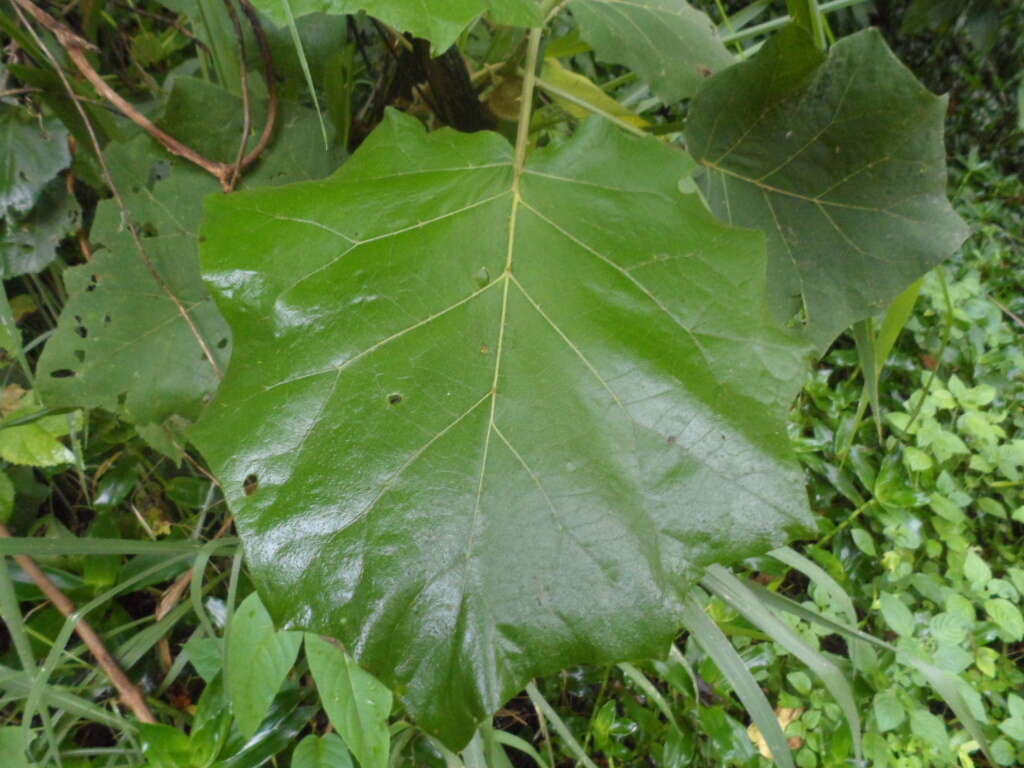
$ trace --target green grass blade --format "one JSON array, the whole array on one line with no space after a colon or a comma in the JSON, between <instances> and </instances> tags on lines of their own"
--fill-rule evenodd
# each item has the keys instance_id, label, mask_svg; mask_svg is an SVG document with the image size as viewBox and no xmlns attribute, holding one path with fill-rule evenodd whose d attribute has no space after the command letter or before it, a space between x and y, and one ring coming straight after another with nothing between
<instances>
[{"instance_id":1,"label":"green grass blade","mask_svg":"<svg viewBox=\"0 0 1024 768\"><path fill-rule=\"evenodd\" d=\"M550 768L538 752L530 743L519 737L501 730L494 730L494 739L498 742L508 747L524 753L533 760L535 764L541 768Z\"/></svg>"},{"instance_id":2,"label":"green grass blade","mask_svg":"<svg viewBox=\"0 0 1024 768\"><path fill-rule=\"evenodd\" d=\"M755 593L750 590L728 570L718 565L712 565L707 570L707 574L702 584L725 600L735 609L768 634L772 636L773 640L799 659L818 676L837 702L850 726L853 739L855 756L858 761L863 759L861 724L860 717L851 685L839 667L801 638L799 634L782 621L763 604Z\"/></svg>"},{"instance_id":3,"label":"green grass blade","mask_svg":"<svg viewBox=\"0 0 1024 768\"><path fill-rule=\"evenodd\" d=\"M152 541L121 539L108 539L94 538L82 539L69 537L57 538L16 537L7 539L0 539L0 556L9 555L27 555L31 557L107 555L164 555L171 556L198 552L203 543L189 540L171 541ZM234 545L238 543L238 539L226 538L217 541Z\"/></svg>"},{"instance_id":4,"label":"green grass blade","mask_svg":"<svg viewBox=\"0 0 1024 768\"><path fill-rule=\"evenodd\" d=\"M989 743L978 720L974 715L961 689L962 682L955 676L886 642L872 636L856 628L830 619L791 600L756 585L750 585L765 603L846 637L858 639L894 653L898 661L919 671L950 708L974 740L978 742L988 759L994 763L989 747Z\"/></svg>"},{"instance_id":5,"label":"green grass blade","mask_svg":"<svg viewBox=\"0 0 1024 768\"><path fill-rule=\"evenodd\" d=\"M288 21L288 27L313 105L317 114L321 130L325 148L329 148L329 140L325 121L319 103L311 73L289 0L282 0Z\"/></svg>"},{"instance_id":6,"label":"green grass blade","mask_svg":"<svg viewBox=\"0 0 1024 768\"><path fill-rule=\"evenodd\" d=\"M83 619L88 613L129 589L136 584L163 569L172 562L186 557L186 554L180 554L167 561L163 561L118 584L79 608L76 612L66 619L35 680L27 699L23 716L27 719L31 719L39 705L46 685L69 641L79 620Z\"/></svg>"},{"instance_id":7,"label":"green grass blade","mask_svg":"<svg viewBox=\"0 0 1024 768\"><path fill-rule=\"evenodd\" d=\"M597 768L596 764L591 759L573 735L568 727L539 691L532 680L526 687L526 691L534 706L542 713L562 739L565 745L577 760L586 768Z\"/></svg>"},{"instance_id":8,"label":"green grass blade","mask_svg":"<svg viewBox=\"0 0 1024 768\"><path fill-rule=\"evenodd\" d=\"M63 710L82 718L103 724L115 729L130 731L136 728L132 722L96 705L85 699L60 688L39 683L36 678L23 672L0 665L0 689L21 699L26 699L33 693L37 693L38 697L50 707Z\"/></svg>"},{"instance_id":9,"label":"green grass blade","mask_svg":"<svg viewBox=\"0 0 1024 768\"><path fill-rule=\"evenodd\" d=\"M923 284L923 279L919 279L895 299L888 309L876 336L875 345L876 356L875 361L877 369L881 371L891 352L897 339L912 315Z\"/></svg>"},{"instance_id":10,"label":"green grass blade","mask_svg":"<svg viewBox=\"0 0 1024 768\"><path fill-rule=\"evenodd\" d=\"M882 440L882 428L879 386L879 368L876 363L877 354L875 344L875 336L872 319L867 319L853 324L852 331L864 381L864 395L870 403L875 423L878 439ZM858 414L862 413L863 407L860 407Z\"/></svg>"},{"instance_id":11,"label":"green grass blade","mask_svg":"<svg viewBox=\"0 0 1024 768\"><path fill-rule=\"evenodd\" d=\"M762 734L776 762L784 768L795 768L788 743L772 707L742 659L716 624L711 620L691 592L686 598L683 608L683 622L701 647L713 660L732 687Z\"/></svg>"},{"instance_id":12,"label":"green grass blade","mask_svg":"<svg viewBox=\"0 0 1024 768\"><path fill-rule=\"evenodd\" d=\"M648 699L654 703L656 707L675 729L679 730L678 724L667 702L661 693L641 671L629 663L619 663L618 667L626 677L638 687Z\"/></svg>"},{"instance_id":13,"label":"green grass blade","mask_svg":"<svg viewBox=\"0 0 1024 768\"><path fill-rule=\"evenodd\" d=\"M843 587L830 575L822 568L808 558L789 547L781 547L769 553L772 557L807 576L811 581L824 589L840 611L844 614L847 620L852 624L857 623L857 616L852 599Z\"/></svg>"}]
</instances>

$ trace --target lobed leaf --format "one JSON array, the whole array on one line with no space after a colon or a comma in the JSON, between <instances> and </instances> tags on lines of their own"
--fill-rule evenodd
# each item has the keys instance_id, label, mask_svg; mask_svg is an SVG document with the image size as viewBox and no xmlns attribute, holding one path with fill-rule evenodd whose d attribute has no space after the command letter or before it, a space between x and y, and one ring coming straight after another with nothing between
<instances>
[{"instance_id":1,"label":"lobed leaf","mask_svg":"<svg viewBox=\"0 0 1024 768\"><path fill-rule=\"evenodd\" d=\"M792 25L770 39L756 55L713 77L693 100L686 133L688 148L705 168L700 184L714 212L729 223L761 229L768 237L769 277L774 303L789 315L800 312L809 337L821 350L850 325L880 312L918 277L954 252L967 236L966 227L947 201L943 124L947 99L930 94L892 54L877 31L867 30L840 40L825 57L802 30Z\"/></svg>"},{"instance_id":2,"label":"lobed leaf","mask_svg":"<svg viewBox=\"0 0 1024 768\"><path fill-rule=\"evenodd\" d=\"M765 551L811 526L802 479L785 432L787 410L805 371L807 350L766 317L763 236L718 223L696 196L678 192L690 163L680 151L591 120L567 144L538 152L517 178L509 145L497 134L426 133L414 119L392 112L343 169L329 180L208 199L203 271L239 341L222 390L191 436L220 477L264 601L276 621L338 638L368 670L394 689L421 724L456 750L468 741L477 725L535 675L574 664L662 656L679 625L679 599L704 564Z\"/></svg>"}]
</instances>

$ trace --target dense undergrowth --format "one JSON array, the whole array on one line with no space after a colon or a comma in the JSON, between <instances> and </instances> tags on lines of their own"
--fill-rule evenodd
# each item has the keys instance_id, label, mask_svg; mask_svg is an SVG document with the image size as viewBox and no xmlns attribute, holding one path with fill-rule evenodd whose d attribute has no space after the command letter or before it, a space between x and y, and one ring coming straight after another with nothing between
<instances>
[{"instance_id":1,"label":"dense undergrowth","mask_svg":"<svg viewBox=\"0 0 1024 768\"><path fill-rule=\"evenodd\" d=\"M911 651L924 650L942 668L969 681L968 704L985 725L996 765L1024 765L1024 382L1024 186L1018 178L1021 133L1014 124L1012 95L1021 77L1008 69L1019 12L985 48L960 17L911 39L898 34L900 15L879 5L879 21L923 76L955 90L950 130L957 157L951 185L954 202L975 233L955 259L923 278L914 311L883 367L879 413L872 413L852 338L840 338L808 381L793 413L791 432L806 469L820 538L796 546L806 559L757 558L741 567L758 584ZM58 758L62 766L186 766L212 749L225 756L220 767L348 765L351 759L337 738L307 739L331 732L304 660L290 673L267 718L247 739L224 712L223 680L245 641L226 629L252 591L220 492L194 455L178 464L154 451L130 426L97 409L86 414L80 432L63 412L0 430L0 456L9 462L0 478L0 518L21 536L41 536L35 559L80 607L143 689L163 727L134 730L114 703L114 692L73 636L71 626L13 559L0 558L0 691L0 756L21 768L22 723L32 724L31 753L40 763ZM537 688L513 700L494 719L496 738L455 757L393 713L392 765L594 765L769 766L767 746L718 667L684 634L668 661L577 668L537 681ZM862 711L865 755L872 765L899 768L987 765L979 748L918 672L897 662L895 655L794 620L795 630L851 676ZM734 645L776 709L800 768L850 765L854 740L839 705L806 667L721 599L699 592L708 611ZM149 79L192 70L188 34L142 14L135 31L104 52L125 67L140 92L156 93ZM46 273L7 281L11 310L32 359L52 332L65 299L60 262ZM89 539L152 542L208 541L199 552L201 580L185 578L196 553L87 551ZM2 414L32 414L31 384L16 360L7 358ZM290 59L290 38L283 30L272 42L290 72L294 98L303 98L300 61ZM954 52L942 70L929 72L923 51L936 44ZM577 56L576 67L603 82L623 74ZM643 113L643 93L627 82L613 93ZM51 554L47 541L85 540L79 555ZM669 125L681 115L662 110L648 116ZM67 243L60 254L69 265L80 257ZM496 742L510 747L507 758L488 752ZM837 23L855 26L866 19L852 13ZM371 84L357 81L350 87L367 97ZM75 168L83 175L100 171L86 161ZM26 453L51 468L26 467ZM84 199L87 221L96 201ZM110 131L132 130L111 120Z\"/></svg>"}]
</instances>

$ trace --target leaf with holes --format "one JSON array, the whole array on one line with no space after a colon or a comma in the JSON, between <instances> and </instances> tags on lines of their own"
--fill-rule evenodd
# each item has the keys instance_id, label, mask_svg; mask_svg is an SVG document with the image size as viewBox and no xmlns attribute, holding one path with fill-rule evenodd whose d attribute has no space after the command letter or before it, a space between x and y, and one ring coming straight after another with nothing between
<instances>
[{"instance_id":1,"label":"leaf with holes","mask_svg":"<svg viewBox=\"0 0 1024 768\"><path fill-rule=\"evenodd\" d=\"M445 0L441 2L422 0L283 0L254 0L253 5L279 26L286 26L290 19L313 13L348 14L364 11L397 30L431 41L434 50L439 53L448 49L471 22L487 12L498 23L525 27L539 25L542 21L538 0Z\"/></svg>"},{"instance_id":2,"label":"leaf with holes","mask_svg":"<svg viewBox=\"0 0 1024 768\"><path fill-rule=\"evenodd\" d=\"M126 143L113 145L106 150L109 164L128 211L128 220L139 236L140 248L123 224L122 210L115 199L101 202L89 237L96 252L91 262L66 270L64 278L69 297L56 331L44 348L37 371L39 391L47 406L102 407L140 425L160 425L180 417L191 421L220 381L216 371L225 369L230 352L230 331L212 302L199 274L197 232L202 213L202 198L221 189L214 178L183 160L171 157L146 135ZM213 85L189 78L178 78L165 112L164 127L209 156L229 160L236 154L241 128L240 101ZM285 104L280 119L292 140L267 154L245 185L277 184L324 175L334 167L323 146L316 117L312 111Z\"/></svg>"},{"instance_id":3,"label":"leaf with holes","mask_svg":"<svg viewBox=\"0 0 1024 768\"><path fill-rule=\"evenodd\" d=\"M625 65L635 72L664 102L674 102L694 95L706 77L732 65L735 60L720 40L714 26L708 17L682 0L573 0L570 8L579 25L581 36L593 46L597 57L602 61Z\"/></svg>"},{"instance_id":4,"label":"leaf with holes","mask_svg":"<svg viewBox=\"0 0 1024 768\"><path fill-rule=\"evenodd\" d=\"M790 316L800 311L812 341L821 349L851 324L880 312L913 281L956 250L966 237L966 227L947 201L943 127L947 99L929 93L892 54L877 31L865 31L839 41L825 58L801 29L791 26L769 40L757 55L712 78L693 101L686 134L689 149L705 168L701 182L710 205L721 218L738 225L759 228L768 235L769 279L774 304Z\"/></svg>"},{"instance_id":5,"label":"leaf with holes","mask_svg":"<svg viewBox=\"0 0 1024 768\"><path fill-rule=\"evenodd\" d=\"M338 638L371 673L393 688L419 723L456 749L465 745L477 726L533 676L574 664L662 656L679 626L679 597L706 563L733 560L769 549L811 526L801 475L785 432L787 411L805 372L807 349L767 320L763 235L718 223L696 196L678 192L690 164L680 150L590 120L567 144L537 152L518 177L510 148L498 134L425 133L414 119L392 112L343 169L329 180L208 198L202 251L205 277L234 331L238 347L219 395L191 436L220 477L264 602L276 621Z\"/></svg>"}]
</instances>

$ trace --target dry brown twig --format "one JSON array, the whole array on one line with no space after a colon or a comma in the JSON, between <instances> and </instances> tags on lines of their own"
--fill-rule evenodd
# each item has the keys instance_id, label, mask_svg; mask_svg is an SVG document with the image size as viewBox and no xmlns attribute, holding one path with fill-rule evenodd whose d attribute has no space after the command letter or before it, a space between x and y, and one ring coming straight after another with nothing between
<instances>
[{"instance_id":1,"label":"dry brown twig","mask_svg":"<svg viewBox=\"0 0 1024 768\"><path fill-rule=\"evenodd\" d=\"M155 612L155 618L158 622L167 616L182 598L186 589L190 586L195 570L191 568L182 574L163 594ZM173 662L168 639L165 635L160 639L158 646L161 659L166 668L170 668ZM210 540L218 540L229 532L234 522L233 516L229 516Z\"/></svg>"},{"instance_id":2,"label":"dry brown twig","mask_svg":"<svg viewBox=\"0 0 1024 768\"><path fill-rule=\"evenodd\" d=\"M268 92L268 112L263 132L254 149L230 164L209 159L169 134L140 112L105 81L88 60L86 53L98 49L30 0L12 0L54 35L78 70L104 98L119 109L124 115L142 128L170 152L191 162L217 178L225 192L231 192L241 173L256 161L269 144L276 126L278 111L278 100L269 43L249 0L239 1L254 31L264 66ZM244 77L243 84L247 88Z\"/></svg>"},{"instance_id":3,"label":"dry brown twig","mask_svg":"<svg viewBox=\"0 0 1024 768\"><path fill-rule=\"evenodd\" d=\"M86 620L76 615L77 609L73 602L64 594L31 558L25 555L14 555L13 558L32 579L49 601L66 617L75 620L75 630L106 674L117 690L123 703L141 722L152 723L157 722L145 699L143 692L127 676L100 637ZM14 538L5 525L0 524L0 538Z\"/></svg>"}]
</instances>

